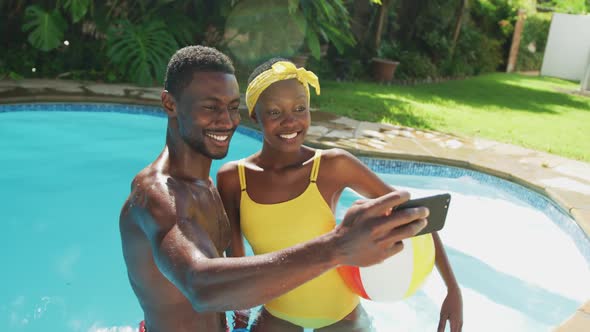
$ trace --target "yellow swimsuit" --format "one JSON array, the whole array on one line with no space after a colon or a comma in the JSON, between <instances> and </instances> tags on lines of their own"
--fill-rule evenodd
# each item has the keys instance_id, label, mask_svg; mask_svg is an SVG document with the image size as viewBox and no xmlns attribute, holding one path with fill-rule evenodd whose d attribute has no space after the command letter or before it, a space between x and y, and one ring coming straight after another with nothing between
<instances>
[{"instance_id":1,"label":"yellow swimsuit","mask_svg":"<svg viewBox=\"0 0 590 332\"><path fill-rule=\"evenodd\" d=\"M255 254L263 254L284 249L317 237L330 231L335 227L335 217L319 191L316 183L321 157L321 150L316 150L309 184L305 191L297 197L285 202L273 204L262 204L254 202L246 192L246 179L243 159L238 164L241 191L240 212L240 218L241 230L252 247ZM320 328L334 323L346 317L359 304L359 297L350 290L335 268L265 304L265 308L273 315L294 324L308 328Z\"/></svg>"}]
</instances>

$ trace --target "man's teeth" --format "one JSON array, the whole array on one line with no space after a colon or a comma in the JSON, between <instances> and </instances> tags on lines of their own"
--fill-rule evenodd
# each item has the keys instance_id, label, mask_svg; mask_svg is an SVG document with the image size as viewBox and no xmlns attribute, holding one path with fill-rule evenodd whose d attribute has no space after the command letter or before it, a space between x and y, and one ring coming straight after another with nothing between
<instances>
[{"instance_id":1,"label":"man's teeth","mask_svg":"<svg viewBox=\"0 0 590 332\"><path fill-rule=\"evenodd\" d=\"M221 141L225 141L227 140L229 136L227 135L219 135L209 134L205 134L209 137L215 139L213 140Z\"/></svg>"},{"instance_id":2,"label":"man's teeth","mask_svg":"<svg viewBox=\"0 0 590 332\"><path fill-rule=\"evenodd\" d=\"M280 135L281 138L286 139L291 139L297 136L299 134L296 132L294 133L288 134L284 134Z\"/></svg>"}]
</instances>

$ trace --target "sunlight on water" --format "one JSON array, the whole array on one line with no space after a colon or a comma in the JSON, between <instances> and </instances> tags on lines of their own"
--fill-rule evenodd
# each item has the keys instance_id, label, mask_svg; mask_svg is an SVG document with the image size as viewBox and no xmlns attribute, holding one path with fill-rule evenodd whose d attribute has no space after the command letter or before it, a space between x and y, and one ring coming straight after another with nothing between
<instances>
[{"instance_id":1,"label":"sunlight on water","mask_svg":"<svg viewBox=\"0 0 590 332\"><path fill-rule=\"evenodd\" d=\"M3 282L0 288L0 331L66 331L121 332L136 331L142 312L128 283L122 258L118 229L118 215L134 175L157 156L164 143L165 118L109 113L18 112L0 114L0 184L0 201L5 202L0 212L4 227L3 240L0 244L3 254ZM447 191L453 195L446 226L440 234L463 291L464 303L465 331L546 331L570 316L582 302L590 297L590 272L586 261L570 237L543 212L535 209L512 194L469 177L457 179L380 174L389 184L409 190L415 198ZM438 324L439 308L445 294L445 287L438 273L434 271L420 292L405 301L389 304L363 301L378 331L435 331ZM260 147L259 141L238 133L233 139L229 158L213 163L213 175L223 162L248 156ZM345 191L336 215L341 219L346 209L357 197L352 191Z\"/></svg>"}]
</instances>

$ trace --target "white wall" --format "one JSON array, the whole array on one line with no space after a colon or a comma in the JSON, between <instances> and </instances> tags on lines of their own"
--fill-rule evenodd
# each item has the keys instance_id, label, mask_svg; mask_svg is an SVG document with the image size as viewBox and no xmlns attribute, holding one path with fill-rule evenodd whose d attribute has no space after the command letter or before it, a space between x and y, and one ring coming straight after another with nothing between
<instances>
[{"instance_id":1,"label":"white wall","mask_svg":"<svg viewBox=\"0 0 590 332\"><path fill-rule=\"evenodd\" d=\"M590 15L575 15L554 13L552 20L541 71L541 75L551 76L566 79L581 81L586 72L590 55Z\"/></svg>"}]
</instances>

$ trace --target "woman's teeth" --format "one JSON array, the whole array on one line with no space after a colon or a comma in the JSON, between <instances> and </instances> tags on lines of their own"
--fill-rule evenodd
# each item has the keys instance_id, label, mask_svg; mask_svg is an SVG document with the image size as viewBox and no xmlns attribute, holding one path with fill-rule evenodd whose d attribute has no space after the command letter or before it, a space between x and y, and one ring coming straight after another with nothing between
<instances>
[{"instance_id":1,"label":"woman's teeth","mask_svg":"<svg viewBox=\"0 0 590 332\"><path fill-rule=\"evenodd\" d=\"M279 136L284 139L291 139L297 136L299 134L296 132L294 133L289 134L285 134L279 135Z\"/></svg>"}]
</instances>

